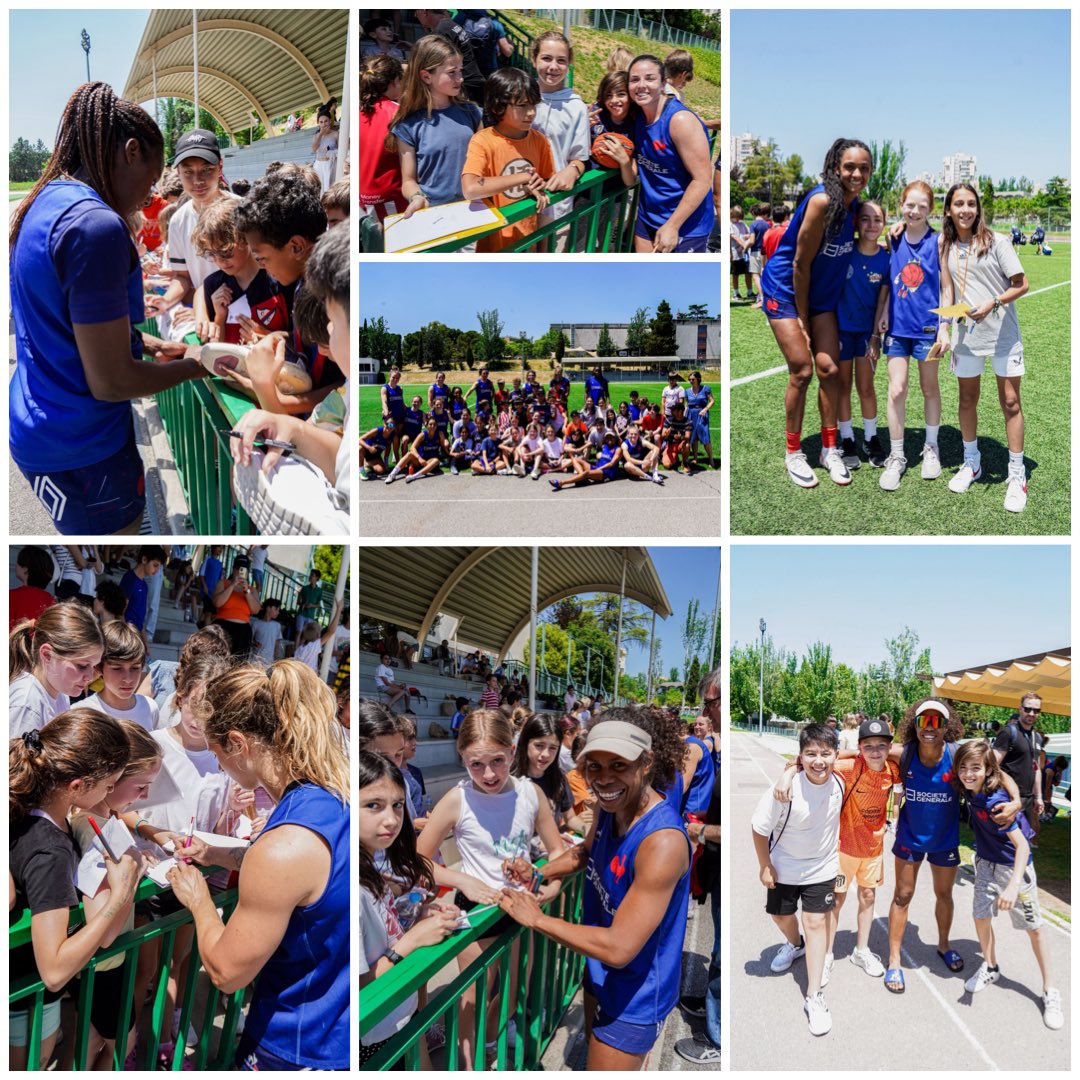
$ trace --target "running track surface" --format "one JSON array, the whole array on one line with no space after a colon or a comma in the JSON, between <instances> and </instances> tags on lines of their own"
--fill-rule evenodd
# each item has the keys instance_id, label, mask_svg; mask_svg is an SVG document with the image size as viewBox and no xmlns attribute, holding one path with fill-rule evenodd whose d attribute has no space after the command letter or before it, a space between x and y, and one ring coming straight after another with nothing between
<instances>
[{"instance_id":1,"label":"running track surface","mask_svg":"<svg viewBox=\"0 0 1080 1080\"><path fill-rule=\"evenodd\" d=\"M1042 1023L1040 975L1026 933L1013 929L1006 914L994 919L1002 979L974 996L964 992L963 982L981 962L972 915L972 878L961 870L956 883L952 944L966 960L965 972L953 976L937 957L932 887L925 867L920 875L904 940L906 993L894 995L847 960L855 942L855 896L850 897L841 913L832 979L825 992L834 1023L831 1033L817 1039L809 1033L802 1005L806 984L804 959L798 959L787 973L774 976L768 966L783 939L764 910L765 891L759 880L749 824L756 802L784 760L774 747L795 742L733 731L730 741L732 827L725 830L731 850L731 878L726 923L731 943L728 990L731 1007L730 1037L725 1033L726 1051L733 1069L876 1070L1061 1070L1070 1067L1070 934L1046 922L1043 941L1061 994L1066 1026L1054 1033ZM893 886L893 859L886 849L886 883L878 890L870 949L887 960L887 914Z\"/></svg>"},{"instance_id":2,"label":"running track surface","mask_svg":"<svg viewBox=\"0 0 1080 1080\"><path fill-rule=\"evenodd\" d=\"M665 485L621 479L604 484L580 486L555 493L544 476L535 482L529 478L463 475L453 476L445 469L442 474L407 484L402 476L389 486L380 480L357 483L354 492L360 508L360 536L365 537L416 537L485 536L529 538L571 536L582 538L667 536L671 538L717 536L721 533L720 470L702 471L688 476L667 471Z\"/></svg>"}]
</instances>

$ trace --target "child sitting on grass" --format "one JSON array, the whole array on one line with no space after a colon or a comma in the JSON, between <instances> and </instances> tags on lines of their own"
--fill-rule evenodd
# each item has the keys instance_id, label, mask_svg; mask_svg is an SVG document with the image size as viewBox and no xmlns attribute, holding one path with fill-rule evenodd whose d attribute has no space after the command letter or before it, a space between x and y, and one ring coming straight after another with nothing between
<instances>
[{"instance_id":1,"label":"child sitting on grass","mask_svg":"<svg viewBox=\"0 0 1080 1080\"><path fill-rule=\"evenodd\" d=\"M102 631L104 642L101 670L104 688L87 698L82 704L119 720L131 720L149 732L160 726L159 709L154 699L137 694L144 672L147 649L142 637L132 626L122 621L114 621L107 624Z\"/></svg>"},{"instance_id":2,"label":"child sitting on grass","mask_svg":"<svg viewBox=\"0 0 1080 1080\"><path fill-rule=\"evenodd\" d=\"M231 200L216 200L198 215L192 237L192 243L199 255L211 260L218 267L202 283L197 311L199 318L195 330L202 341L219 341L232 344L253 343L257 337L273 331L288 331L289 317L285 300L279 287L256 261L245 237L238 232L236 221L236 203ZM230 307L242 298L246 299L250 314L243 323L238 315L230 318Z\"/></svg>"},{"instance_id":3,"label":"child sitting on grass","mask_svg":"<svg viewBox=\"0 0 1080 1080\"><path fill-rule=\"evenodd\" d=\"M495 72L486 83L485 110L493 125L476 132L470 141L461 179L461 188L466 199L484 199L494 208L502 207L530 196L536 200L537 211L543 211L550 202L543 185L554 172L554 159L549 139L532 127L541 98L536 79L517 69L507 68ZM502 251L518 239L536 230L538 217L532 216L479 239L477 252Z\"/></svg>"}]
</instances>

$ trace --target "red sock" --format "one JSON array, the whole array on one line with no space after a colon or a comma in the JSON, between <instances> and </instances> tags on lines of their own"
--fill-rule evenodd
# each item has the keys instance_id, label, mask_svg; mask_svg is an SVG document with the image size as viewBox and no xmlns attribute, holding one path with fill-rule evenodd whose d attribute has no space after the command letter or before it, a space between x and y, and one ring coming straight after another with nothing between
<instances>
[{"instance_id":1,"label":"red sock","mask_svg":"<svg viewBox=\"0 0 1080 1080\"><path fill-rule=\"evenodd\" d=\"M800 451L801 447L801 432L792 432L788 431L786 434L786 449L788 453L795 453Z\"/></svg>"},{"instance_id":2,"label":"red sock","mask_svg":"<svg viewBox=\"0 0 1080 1080\"><path fill-rule=\"evenodd\" d=\"M822 445L824 449L835 448L837 445L837 437L838 431L836 427L827 428L822 426L821 433Z\"/></svg>"}]
</instances>

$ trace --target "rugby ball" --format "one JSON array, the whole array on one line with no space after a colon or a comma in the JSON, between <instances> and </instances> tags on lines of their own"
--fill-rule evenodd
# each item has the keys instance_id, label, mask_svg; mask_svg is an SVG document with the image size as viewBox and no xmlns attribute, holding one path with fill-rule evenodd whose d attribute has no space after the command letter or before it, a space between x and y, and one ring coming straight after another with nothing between
<instances>
[{"instance_id":1,"label":"rugby ball","mask_svg":"<svg viewBox=\"0 0 1080 1080\"><path fill-rule=\"evenodd\" d=\"M200 351L200 362L209 373L227 379L246 392L247 388L240 386L231 378L234 373L247 377L246 358L250 350L249 346L220 343L210 343L203 346ZM297 394L312 390L312 380L309 373L302 365L286 361L278 375L277 387L280 392Z\"/></svg>"},{"instance_id":2,"label":"rugby ball","mask_svg":"<svg viewBox=\"0 0 1080 1080\"><path fill-rule=\"evenodd\" d=\"M619 163L609 155L605 148L605 140L610 138L616 140L623 145L631 156L633 155L634 145L631 139L619 133L609 132L599 134L592 144L591 155L596 162L606 168L620 168Z\"/></svg>"}]
</instances>

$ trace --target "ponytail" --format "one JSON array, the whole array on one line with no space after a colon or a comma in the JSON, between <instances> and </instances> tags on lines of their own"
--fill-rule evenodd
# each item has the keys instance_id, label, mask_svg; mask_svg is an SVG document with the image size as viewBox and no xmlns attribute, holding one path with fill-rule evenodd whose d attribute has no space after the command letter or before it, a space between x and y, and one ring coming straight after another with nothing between
<instances>
[{"instance_id":1,"label":"ponytail","mask_svg":"<svg viewBox=\"0 0 1080 1080\"><path fill-rule=\"evenodd\" d=\"M41 729L34 729L9 741L9 820L13 825L31 811L42 806L58 788L80 779L92 785L127 765L130 754L129 741L120 722L90 708L74 708L57 716Z\"/></svg>"},{"instance_id":2,"label":"ponytail","mask_svg":"<svg viewBox=\"0 0 1080 1080\"><path fill-rule=\"evenodd\" d=\"M349 796L349 763L337 720L337 701L330 687L307 665L297 660L282 660L265 669L255 664L243 664L207 685L202 707L204 729L207 739L225 745L230 730L251 737L273 749L290 781L307 781L331 791L347 804Z\"/></svg>"},{"instance_id":3,"label":"ponytail","mask_svg":"<svg viewBox=\"0 0 1080 1080\"><path fill-rule=\"evenodd\" d=\"M47 643L56 654L65 658L77 657L96 649L103 650L103 637L99 626L90 609L77 601L72 600L54 604L35 619L22 620L9 635L9 680L33 670L39 660L41 647Z\"/></svg>"}]
</instances>

